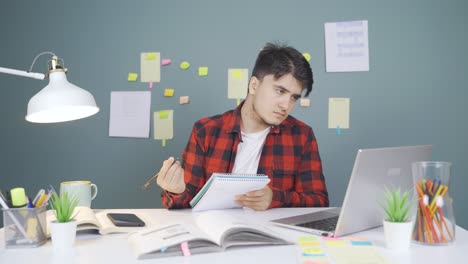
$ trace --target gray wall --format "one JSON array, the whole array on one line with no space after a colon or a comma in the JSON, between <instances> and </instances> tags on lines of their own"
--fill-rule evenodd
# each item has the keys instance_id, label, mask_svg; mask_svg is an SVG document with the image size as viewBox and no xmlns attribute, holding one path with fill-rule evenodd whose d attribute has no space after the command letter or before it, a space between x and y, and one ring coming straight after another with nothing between
<instances>
[{"instance_id":1,"label":"gray wall","mask_svg":"<svg viewBox=\"0 0 468 264\"><path fill-rule=\"evenodd\" d=\"M145 192L140 190L141 184L158 170L162 161L170 155L179 156L186 143L193 122L198 118L223 112L236 106L236 101L227 99L227 69L233 67L248 67L251 71L256 54L266 41L280 40L312 54L312 65L316 81L311 97L311 108L295 108L293 115L312 126L317 136L332 205L340 205L358 148L424 144L434 144L433 159L453 162L452 179L452 192L458 224L468 229L468 207L463 201L468 180L467 144L461 133L468 131L467 112L467 88L468 34L466 30L468 3L462 0L452 1L403 0L387 1L362 0L356 1L221 1L211 0L189 1L4 1L0 8L0 66L27 70L35 55L43 51L52 51L63 58L69 70L68 80L92 92L102 110L95 116L74 122L46 125L27 123L24 118L28 101L47 82L0 74L1 97L0 114L2 125L0 132L0 189L22 186L32 194L37 189L66 180L89 179L99 185L99 195L92 205L96 208L161 208L158 188L154 186ZM147 84L126 82L127 72L139 71L139 53L147 51L160 51L162 56L173 59L173 65L162 68L162 81L152 89L152 111L175 109L175 139L162 148L161 142L150 139L108 138L110 91L147 91ZM370 71L355 73L325 73L324 22L369 20ZM340 136L327 127L328 97L351 97L351 129L343 130ZM209 77L198 78L196 70L198 66L209 66ZM44 72L48 56L42 56L33 71ZM166 87L176 88L176 97L164 98L161 90ZM187 106L178 105L178 95L190 95L191 103ZM177 66L183 60L189 60L193 67L188 71L180 71Z\"/></svg>"}]
</instances>

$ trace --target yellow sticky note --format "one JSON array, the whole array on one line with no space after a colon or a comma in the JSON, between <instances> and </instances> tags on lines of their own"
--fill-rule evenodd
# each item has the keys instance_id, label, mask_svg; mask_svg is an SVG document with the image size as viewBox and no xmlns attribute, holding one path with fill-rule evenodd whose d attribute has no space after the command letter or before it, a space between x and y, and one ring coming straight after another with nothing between
<instances>
[{"instance_id":1,"label":"yellow sticky note","mask_svg":"<svg viewBox=\"0 0 468 264\"><path fill-rule=\"evenodd\" d=\"M307 61L310 61L311 59L311 55L308 53L303 53L303 55Z\"/></svg>"},{"instance_id":2,"label":"yellow sticky note","mask_svg":"<svg viewBox=\"0 0 468 264\"><path fill-rule=\"evenodd\" d=\"M165 110L161 111L159 113L159 118L162 119L167 119L169 115L169 112Z\"/></svg>"},{"instance_id":3,"label":"yellow sticky note","mask_svg":"<svg viewBox=\"0 0 468 264\"><path fill-rule=\"evenodd\" d=\"M299 246L304 247L316 247L320 246L320 242L316 241L311 242L313 241L309 242L299 242Z\"/></svg>"},{"instance_id":4,"label":"yellow sticky note","mask_svg":"<svg viewBox=\"0 0 468 264\"><path fill-rule=\"evenodd\" d=\"M342 240L328 240L330 241L325 241L325 245L330 246L342 246L346 245L346 242Z\"/></svg>"},{"instance_id":5,"label":"yellow sticky note","mask_svg":"<svg viewBox=\"0 0 468 264\"><path fill-rule=\"evenodd\" d=\"M190 67L190 63L186 61L183 61L180 65L180 69L185 70L189 69Z\"/></svg>"},{"instance_id":6,"label":"yellow sticky note","mask_svg":"<svg viewBox=\"0 0 468 264\"><path fill-rule=\"evenodd\" d=\"M174 94L174 89L170 88L166 88L164 91L164 96L167 97L172 97Z\"/></svg>"},{"instance_id":7,"label":"yellow sticky note","mask_svg":"<svg viewBox=\"0 0 468 264\"><path fill-rule=\"evenodd\" d=\"M146 59L149 60L155 60L157 55L157 53L146 53Z\"/></svg>"},{"instance_id":8,"label":"yellow sticky note","mask_svg":"<svg viewBox=\"0 0 468 264\"><path fill-rule=\"evenodd\" d=\"M307 236L303 236L305 237L299 237L298 240L299 243L304 242L318 242L318 241L317 237Z\"/></svg>"},{"instance_id":9,"label":"yellow sticky note","mask_svg":"<svg viewBox=\"0 0 468 264\"><path fill-rule=\"evenodd\" d=\"M208 67L199 67L198 72L199 72L199 76L207 76L208 74Z\"/></svg>"},{"instance_id":10,"label":"yellow sticky note","mask_svg":"<svg viewBox=\"0 0 468 264\"><path fill-rule=\"evenodd\" d=\"M242 79L242 70L238 69L233 69L233 78L236 79Z\"/></svg>"},{"instance_id":11,"label":"yellow sticky note","mask_svg":"<svg viewBox=\"0 0 468 264\"><path fill-rule=\"evenodd\" d=\"M128 76L128 81L132 81L133 82L137 81L138 74L136 73L129 73Z\"/></svg>"}]
</instances>

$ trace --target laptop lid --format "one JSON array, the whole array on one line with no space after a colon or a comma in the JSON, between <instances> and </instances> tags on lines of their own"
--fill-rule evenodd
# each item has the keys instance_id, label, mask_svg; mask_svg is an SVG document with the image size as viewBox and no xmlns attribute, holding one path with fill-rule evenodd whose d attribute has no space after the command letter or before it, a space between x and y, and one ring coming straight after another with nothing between
<instances>
[{"instance_id":1,"label":"laptop lid","mask_svg":"<svg viewBox=\"0 0 468 264\"><path fill-rule=\"evenodd\" d=\"M322 235L326 235L341 236L381 226L384 218L384 212L380 205L383 200L384 186L392 186L399 187L403 190L412 190L413 186L413 181L411 171L411 163L418 161L426 161L431 160L432 152L432 146L428 145L422 146L409 146L385 148L365 149L360 149L357 154L342 206L340 210L335 209L312 213L273 220L272 222L278 225L290 228ZM330 217L338 213L339 215L335 231L332 232L311 227L305 227L299 226L307 222L317 220L323 217Z\"/></svg>"}]
</instances>

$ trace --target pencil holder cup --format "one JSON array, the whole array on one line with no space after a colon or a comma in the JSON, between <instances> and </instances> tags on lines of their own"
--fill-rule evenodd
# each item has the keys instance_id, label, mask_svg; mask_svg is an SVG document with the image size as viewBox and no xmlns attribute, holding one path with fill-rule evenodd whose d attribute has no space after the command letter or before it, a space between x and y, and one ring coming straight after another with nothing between
<instances>
[{"instance_id":1,"label":"pencil holder cup","mask_svg":"<svg viewBox=\"0 0 468 264\"><path fill-rule=\"evenodd\" d=\"M415 243L427 245L447 245L455 242L455 230L456 226L453 205L453 201L450 194L450 171L451 163L447 162L433 161L424 161L420 162L416 162L412 164L412 171L417 201L417 213L412 238Z\"/></svg>"},{"instance_id":2,"label":"pencil holder cup","mask_svg":"<svg viewBox=\"0 0 468 264\"><path fill-rule=\"evenodd\" d=\"M46 228L47 228L46 221L46 205L38 208L20 208L2 209L3 213L4 226L5 248L16 248L37 247L43 244L47 241Z\"/></svg>"}]
</instances>

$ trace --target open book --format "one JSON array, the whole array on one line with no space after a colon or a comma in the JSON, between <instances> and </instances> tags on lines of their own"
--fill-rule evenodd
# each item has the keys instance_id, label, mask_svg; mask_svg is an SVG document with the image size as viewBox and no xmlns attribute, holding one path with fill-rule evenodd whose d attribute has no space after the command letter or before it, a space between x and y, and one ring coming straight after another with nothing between
<instances>
[{"instance_id":1,"label":"open book","mask_svg":"<svg viewBox=\"0 0 468 264\"><path fill-rule=\"evenodd\" d=\"M86 230L97 230L100 234L119 233L125 233L138 231L146 229L150 226L148 217L143 214L134 213L146 223L145 227L119 227L114 225L110 220L107 215L107 213L114 212L112 213L119 212L127 213L127 211L106 210L102 210L96 213L92 212L94 211L88 207L77 206L73 214L74 218L77 222L77 231ZM48 210L46 218L48 223L57 219L53 210ZM47 231L47 235L50 236L50 231L48 226Z\"/></svg>"},{"instance_id":2,"label":"open book","mask_svg":"<svg viewBox=\"0 0 468 264\"><path fill-rule=\"evenodd\" d=\"M222 211L208 211L195 216L194 221L174 222L167 224L155 226L149 229L131 234L128 239L131 249L138 259L155 258L159 257L180 256L185 255L182 249L182 246L192 254L204 253L222 251L229 247L240 246L283 245L288 245L293 243L282 238L264 225L259 224L236 218Z\"/></svg>"},{"instance_id":3,"label":"open book","mask_svg":"<svg viewBox=\"0 0 468 264\"><path fill-rule=\"evenodd\" d=\"M220 173L214 173L194 198L190 201L190 205L193 207L193 211L198 211L222 209L239 208L241 206L235 202L235 197L238 195L244 194L250 191L253 191L261 189L270 182L268 176L261 174L242 174Z\"/></svg>"}]
</instances>

